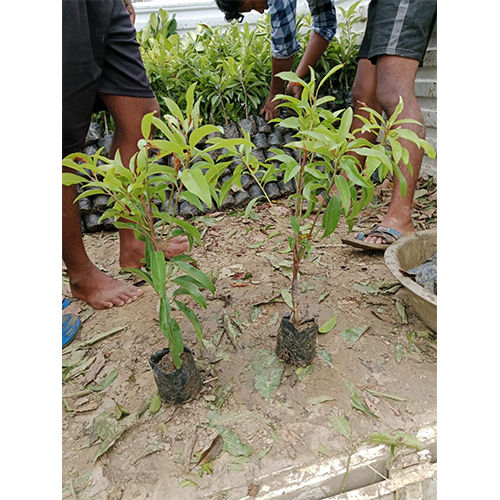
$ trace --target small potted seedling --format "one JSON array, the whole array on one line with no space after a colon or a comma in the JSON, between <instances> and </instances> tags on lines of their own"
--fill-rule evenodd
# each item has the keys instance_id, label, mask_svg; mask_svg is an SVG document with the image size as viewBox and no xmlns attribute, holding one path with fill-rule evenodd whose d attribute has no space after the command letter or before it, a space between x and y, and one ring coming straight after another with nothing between
<instances>
[{"instance_id":1,"label":"small potted seedling","mask_svg":"<svg viewBox=\"0 0 500 500\"><path fill-rule=\"evenodd\" d=\"M354 113L351 108L332 112L321 106L334 98L330 96L319 97L320 89L328 78L343 66L338 64L317 84L314 71L310 71L311 78L309 84L292 72L284 72L279 75L284 80L294 82L303 87L301 99L283 94L276 97L282 100L280 105L293 111L294 116L275 120L282 127L295 129L295 139L284 147L297 150L299 154L295 156L274 148L275 157L270 160L278 160L284 173L284 182L295 179L296 191L290 198L293 202L293 213L290 218L290 233L288 240L293 257L293 271L291 287L291 312L282 318L278 335L276 353L283 360L296 366L306 366L311 363L315 355L318 326L314 318L304 318L300 313L298 293L299 268L318 238L326 238L336 230L341 216L345 216L350 232L359 213L373 199L374 187L371 179L373 172L378 171L379 180L385 178L389 173L397 175L400 181L402 196L406 191L406 183L399 166L401 162L412 171L407 150L401 146L399 139L405 139L413 142L433 158L434 152L431 146L409 129L400 127L405 123L418 123L413 120L398 119L404 106L401 99L393 115L386 119L370 108L362 108L369 113L369 118L360 117L364 124L361 129L350 131ZM356 137L358 132L370 132L381 138L379 144L373 144L365 139ZM365 168L361 169L357 155L366 156Z\"/></svg>"},{"instance_id":2,"label":"small potted seedling","mask_svg":"<svg viewBox=\"0 0 500 500\"><path fill-rule=\"evenodd\" d=\"M200 243L200 233L194 225L175 216L178 203L185 200L201 208L203 203L209 207L213 207L213 199L219 206L222 201L217 183L221 172L227 167L227 162L215 163L208 153L210 149L202 150L197 147L211 133L220 132L222 128L211 125L199 125L199 100L194 104L194 83L186 92L186 109L184 114L173 100L164 98L170 112L163 121L150 113L142 119L142 138L138 143L139 151L133 156L128 169L123 165L118 151L113 159L103 157L100 150L91 156L80 153L68 155L62 163L77 173L63 173L63 183L67 185L82 183L83 192L76 199L97 194L109 194L109 208L100 218L113 217L117 228L132 228L137 239L145 241L145 254L144 269L125 268L147 282L155 291L159 299L158 314L159 328L168 341L168 347L152 355L149 359L161 397L165 402L182 403L195 397L202 385L201 377L194 363L192 353L184 344L182 332L179 324L172 314L173 309L180 310L191 323L201 344L202 326L196 312L185 303L184 297L192 298L202 309L207 307L202 289L214 293L215 288L210 278L196 267L196 261L188 255L179 255L166 260L164 252L171 237L181 234L187 234L191 245L195 242ZM153 126L162 133L164 138L150 139ZM165 212L160 211L156 203L158 199L170 209ZM173 167L158 161L165 157L173 158Z\"/></svg>"}]
</instances>

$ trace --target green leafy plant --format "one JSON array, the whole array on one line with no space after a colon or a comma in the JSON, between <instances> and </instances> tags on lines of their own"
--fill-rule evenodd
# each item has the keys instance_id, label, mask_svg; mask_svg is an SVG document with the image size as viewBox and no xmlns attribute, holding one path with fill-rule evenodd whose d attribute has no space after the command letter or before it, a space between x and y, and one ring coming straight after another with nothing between
<instances>
[{"instance_id":1,"label":"green leafy plant","mask_svg":"<svg viewBox=\"0 0 500 500\"><path fill-rule=\"evenodd\" d=\"M253 29L246 23L233 23L218 27L211 27L202 23L198 25L195 31L190 31L181 36L175 32L176 27L175 18L169 19L166 11L161 11L157 14L152 14L149 22L138 35L138 39L141 44L141 52L147 74L163 112L168 111L163 101L163 97L168 97L176 101L182 108L185 104L185 92L192 82L197 81L197 92L203 97L200 107L201 118L208 123L226 123L257 114L268 96L271 73L271 58L270 47L271 27L269 14L261 16ZM295 59L296 66L307 44L309 31L304 28L311 24L310 14L298 14L297 19L297 38L301 48ZM331 66L330 57L323 57L321 61L322 70L327 71ZM330 46L330 51L340 43L335 39Z\"/></svg>"},{"instance_id":2,"label":"green leafy plant","mask_svg":"<svg viewBox=\"0 0 500 500\"><path fill-rule=\"evenodd\" d=\"M143 29L137 33L137 37L138 41L144 49L151 49L153 45L153 40L161 45L169 36L176 33L177 27L177 22L175 18L175 13L171 18L165 9L159 9L158 12L151 13L149 21Z\"/></svg>"},{"instance_id":3,"label":"green leafy plant","mask_svg":"<svg viewBox=\"0 0 500 500\"><path fill-rule=\"evenodd\" d=\"M285 80L299 83L303 88L301 99L281 94L276 99L282 99L281 107L286 107L293 111L295 116L275 120L280 126L295 130L295 140L285 146L298 151L298 156L274 148L275 156L270 160L278 160L284 173L284 183L294 179L296 186L296 193L290 196L294 203L293 214L290 219L291 234L288 239L293 258L293 273L291 290L293 319L295 325L300 324L297 294L298 275L300 264L307 257L316 238L325 238L335 231L342 216L346 219L350 231L359 212L372 200L374 192L371 176L376 170L381 180L390 173L397 175L400 181L402 196L406 194L406 181L398 165L402 163L412 171L407 150L401 146L399 139L406 139L421 147L428 155L435 156L432 147L411 130L401 127L407 123L415 123L414 119L398 119L404 106L401 99L393 115L387 119L369 108L362 108L369 113L369 118L361 117L363 124L362 129L351 131L353 112L351 108L332 112L322 106L335 99L330 96L320 96L321 89L330 76L342 69L343 65L333 67L317 84L315 73L311 67L309 84L292 72L282 72L279 76ZM365 139L356 137L357 132L368 131L381 138L379 144L373 144ZM364 168L360 169L360 163L355 154L366 157ZM331 193L331 198L317 195ZM316 208L312 220L308 218Z\"/></svg>"},{"instance_id":4,"label":"green leafy plant","mask_svg":"<svg viewBox=\"0 0 500 500\"><path fill-rule=\"evenodd\" d=\"M270 73L270 54L268 28L264 22L260 22L255 29L250 29L247 23L241 25L232 24L222 27L213 27L203 24L198 25L196 31L191 31L181 36L166 30L158 32L151 38L145 35L153 31L149 23L139 35L142 44L141 51L145 67L153 89L164 112L166 108L161 98L165 96L173 99L181 106L185 105L184 96L187 88L196 80L197 91L203 98L200 107L200 113L203 120L213 123L226 123L231 120L235 121L257 112L267 96Z\"/></svg>"},{"instance_id":5,"label":"green leafy plant","mask_svg":"<svg viewBox=\"0 0 500 500\"><path fill-rule=\"evenodd\" d=\"M335 89L339 89L345 92L350 90L355 77L358 62L357 57L361 40L361 33L354 30L354 26L362 21L362 16L358 13L360 0L351 5L346 10L341 6L337 6L341 14L338 24L338 35L332 43L327 48L321 61L323 68L325 74L333 67L339 64L343 65L335 76L329 80L328 91L331 92Z\"/></svg>"},{"instance_id":6,"label":"green leafy plant","mask_svg":"<svg viewBox=\"0 0 500 500\"><path fill-rule=\"evenodd\" d=\"M390 469L396 456L396 448L405 448L412 449L416 451L422 451L424 448L424 444L418 439L416 437L401 431L394 433L395 434L376 432L377 433L372 433L363 441L378 444L383 444L389 446L390 450L390 456L387 465L387 469Z\"/></svg>"},{"instance_id":7,"label":"green leafy plant","mask_svg":"<svg viewBox=\"0 0 500 500\"><path fill-rule=\"evenodd\" d=\"M184 113L172 99L163 98L169 112L162 121L152 113L145 116L142 121L142 138L138 143L139 150L132 158L128 169L123 164L118 151L112 160L102 156L100 150L91 156L80 153L71 154L63 160L63 164L76 172L63 174L63 184L68 185L81 183L83 190L76 200L97 194L109 195L109 207L100 219L114 217L117 228L131 228L137 238L145 242L145 269L126 269L145 280L155 291L159 298L159 327L167 339L175 368L180 368L182 361L180 356L184 348L180 326L171 314L173 308L179 309L191 323L201 344L202 327L197 315L183 300L184 296L191 297L201 308L206 308L206 301L201 290L207 290L214 293L215 288L210 278L197 267L194 259L186 255L178 255L167 261L164 254L170 237L186 233L191 244L200 243L201 237L197 228L192 224L175 216L177 205L183 199L200 208L204 204L211 208L214 201L219 207L224 198L217 184L220 174L227 167L228 161L215 163L209 153L211 149L224 146L215 145L202 150L198 146L210 134L221 131L219 126L201 124L199 115L200 101L194 102L195 84L191 84L185 96L186 107ZM162 133L165 139L150 139L153 126ZM169 210L160 212L155 202L165 203ZM173 158L173 166L163 164L160 160L166 157ZM224 144L224 139L216 139L212 142ZM226 194L231 180L225 183ZM233 139L232 144L239 142Z\"/></svg>"}]
</instances>

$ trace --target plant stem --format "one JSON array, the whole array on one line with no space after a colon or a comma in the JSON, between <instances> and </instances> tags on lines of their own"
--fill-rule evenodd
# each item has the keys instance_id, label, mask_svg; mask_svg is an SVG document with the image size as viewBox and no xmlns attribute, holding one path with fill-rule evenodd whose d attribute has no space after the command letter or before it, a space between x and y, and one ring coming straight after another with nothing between
<instances>
[{"instance_id":1,"label":"plant stem","mask_svg":"<svg viewBox=\"0 0 500 500\"><path fill-rule=\"evenodd\" d=\"M297 298L297 290L298 272L300 261L298 255L298 248L297 250L298 242L298 238L296 238L293 249L293 271L291 288L292 304L293 322L297 327L299 324L299 316Z\"/></svg>"}]
</instances>

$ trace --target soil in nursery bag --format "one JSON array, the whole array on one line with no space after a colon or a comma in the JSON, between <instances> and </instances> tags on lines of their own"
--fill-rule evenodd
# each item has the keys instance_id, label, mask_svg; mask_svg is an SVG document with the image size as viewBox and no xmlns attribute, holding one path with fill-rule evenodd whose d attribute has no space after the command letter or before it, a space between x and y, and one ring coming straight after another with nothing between
<instances>
[{"instance_id":1,"label":"soil in nursery bag","mask_svg":"<svg viewBox=\"0 0 500 500\"><path fill-rule=\"evenodd\" d=\"M215 295L203 291L208 309L202 309L190 298L187 305L198 313L203 329L203 344L198 348L196 331L180 310L171 310L183 332L184 344L196 351L195 361L204 382L197 396L184 404L158 404L158 390L148 361L151 354L165 347L165 338L159 333L156 294L148 285L140 285L145 293L136 301L123 307L97 311L76 299L82 324L77 339L63 350L62 393L68 396L62 404L62 495L63 499L130 500L200 499L225 500L249 498L263 485L261 477L301 466L315 465L356 448L373 433L417 433L421 427L436 423L436 340L409 304L407 291L396 284L381 254L362 251L342 244L339 238L348 231L342 221L337 232L316 242L300 270L298 297L303 318L314 318L319 326L314 360L308 367L294 367L280 360L275 353L280 320L289 310L280 291L290 289L291 262L287 234L281 234L279 221L287 224L291 212L288 204L279 200L275 217L267 204L252 206L252 218L245 218L242 210L215 213L194 220L203 240L189 252L201 270L211 275L216 287ZM119 272L119 234L97 233L83 235L90 258L111 277L135 283L139 278ZM367 231L380 222L381 205L363 213L354 231ZM414 213L414 222L432 228L428 221L435 213L422 198ZM348 422L350 433L339 433L339 421ZM390 203L390 191L381 203ZM374 471L373 482L381 479Z\"/></svg>"},{"instance_id":2,"label":"soil in nursery bag","mask_svg":"<svg viewBox=\"0 0 500 500\"><path fill-rule=\"evenodd\" d=\"M161 399L167 403L174 403L181 404L194 398L199 392L202 386L202 380L199 372L195 365L192 353L189 349L185 348L184 352L179 355L183 363L179 369L175 368L169 349L164 349L155 353L150 358L150 363Z\"/></svg>"},{"instance_id":3,"label":"soil in nursery bag","mask_svg":"<svg viewBox=\"0 0 500 500\"><path fill-rule=\"evenodd\" d=\"M290 315L286 316L282 318L277 338L276 355L285 362L298 367L303 367L311 364L316 354L316 339L318 331L318 326L314 320L303 321L297 328L290 320Z\"/></svg>"}]
</instances>

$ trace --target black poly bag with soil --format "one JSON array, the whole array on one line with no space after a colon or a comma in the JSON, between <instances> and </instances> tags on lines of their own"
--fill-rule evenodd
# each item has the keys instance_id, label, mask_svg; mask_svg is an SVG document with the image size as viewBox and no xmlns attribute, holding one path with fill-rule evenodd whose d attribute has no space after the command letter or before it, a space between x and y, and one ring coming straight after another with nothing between
<instances>
[{"instance_id":1,"label":"black poly bag with soil","mask_svg":"<svg viewBox=\"0 0 500 500\"><path fill-rule=\"evenodd\" d=\"M318 326L313 319L302 322L300 326L306 326L300 331L289 319L291 315L285 315L282 319L277 338L276 355L281 359L287 363L300 367L306 366L311 364L316 354L316 339L318 331Z\"/></svg>"},{"instance_id":2,"label":"black poly bag with soil","mask_svg":"<svg viewBox=\"0 0 500 500\"><path fill-rule=\"evenodd\" d=\"M182 360L182 366L177 370L174 366L170 356L167 356L170 352L169 348L161 350L150 356L149 360L159 392L160 397L164 402L178 404L186 402L194 398L198 393L202 386L202 381L200 373L196 367L192 353L189 348L184 347L184 351L180 356Z\"/></svg>"}]
</instances>

